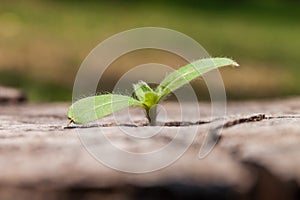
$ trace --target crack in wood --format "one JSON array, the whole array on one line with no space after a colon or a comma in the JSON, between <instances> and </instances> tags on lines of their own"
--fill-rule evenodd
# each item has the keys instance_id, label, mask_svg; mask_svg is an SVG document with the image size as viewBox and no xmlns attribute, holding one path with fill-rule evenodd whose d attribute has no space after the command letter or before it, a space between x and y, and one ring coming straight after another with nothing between
<instances>
[{"instance_id":1,"label":"crack in wood","mask_svg":"<svg viewBox=\"0 0 300 200\"><path fill-rule=\"evenodd\" d=\"M213 129L228 128L237 125L245 123L254 122L258 122L263 120L278 119L300 118L300 116L289 115L277 116L267 116L264 114L258 114L248 117L238 118L238 119L224 123L223 125L218 126ZM112 122L111 123L95 124L81 125L65 126L64 129L86 128L105 127L123 126L132 127L139 127L148 126L150 125L146 122L141 121L136 123L132 124L123 123L125 124L119 124ZM172 127L172 126L176 127L191 126L207 124L211 123L218 120L206 121L199 120L199 121L194 122L182 121L178 121L162 122L158 122L158 126L165 126Z\"/></svg>"},{"instance_id":2,"label":"crack in wood","mask_svg":"<svg viewBox=\"0 0 300 200\"><path fill-rule=\"evenodd\" d=\"M237 120L230 121L221 126L217 127L218 128L228 128L239 124L252 122L256 122L261 121L265 119L268 119L265 114L257 114L259 115L254 115L249 117L236 119Z\"/></svg>"}]
</instances>

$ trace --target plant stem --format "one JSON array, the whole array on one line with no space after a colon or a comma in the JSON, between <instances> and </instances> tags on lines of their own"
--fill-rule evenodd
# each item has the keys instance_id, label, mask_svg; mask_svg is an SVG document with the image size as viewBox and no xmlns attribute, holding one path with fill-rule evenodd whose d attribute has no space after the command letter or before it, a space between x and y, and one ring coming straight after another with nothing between
<instances>
[{"instance_id":1,"label":"plant stem","mask_svg":"<svg viewBox=\"0 0 300 200\"><path fill-rule=\"evenodd\" d=\"M146 116L150 124L150 126L155 126L157 123L157 119L156 121L157 117L157 105L153 105L152 107L146 109Z\"/></svg>"}]
</instances>

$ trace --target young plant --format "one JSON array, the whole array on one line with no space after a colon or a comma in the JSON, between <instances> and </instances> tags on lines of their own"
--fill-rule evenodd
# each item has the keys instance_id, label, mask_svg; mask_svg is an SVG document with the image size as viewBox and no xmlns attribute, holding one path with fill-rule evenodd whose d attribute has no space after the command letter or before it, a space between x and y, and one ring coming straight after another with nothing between
<instances>
[{"instance_id":1,"label":"young plant","mask_svg":"<svg viewBox=\"0 0 300 200\"><path fill-rule=\"evenodd\" d=\"M146 116L151 126L156 124L156 118L157 114L156 109L157 104L167 95L172 92L207 72L216 68L227 66L240 66L235 62L228 58L207 58L205 59L201 59L184 66L168 75L157 87L156 89L152 89L146 82L140 81L136 84L133 85L136 98L133 98L129 96L114 94L107 94L83 98L71 105L67 113L68 118L74 123L78 124L82 124L94 121L120 110L132 106L139 106L145 109Z\"/></svg>"}]
</instances>

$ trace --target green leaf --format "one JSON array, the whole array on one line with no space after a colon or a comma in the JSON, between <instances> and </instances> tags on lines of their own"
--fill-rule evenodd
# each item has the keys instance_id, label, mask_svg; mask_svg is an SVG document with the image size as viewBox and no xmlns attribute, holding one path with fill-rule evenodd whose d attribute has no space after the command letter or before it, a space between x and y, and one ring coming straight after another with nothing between
<instances>
[{"instance_id":1,"label":"green leaf","mask_svg":"<svg viewBox=\"0 0 300 200\"><path fill-rule=\"evenodd\" d=\"M153 91L153 90L146 82L140 81L136 84L134 84L134 87L135 93L138 98L143 104L146 109L148 109L152 107L153 105L157 104L159 98L158 97L157 93Z\"/></svg>"},{"instance_id":2,"label":"green leaf","mask_svg":"<svg viewBox=\"0 0 300 200\"><path fill-rule=\"evenodd\" d=\"M141 102L132 98L128 96L109 94L105 94L107 95L93 96L81 99L73 104L68 110L67 115L70 120L75 123L81 124L91 122L120 110L128 107L137 105L139 106L143 106Z\"/></svg>"},{"instance_id":3,"label":"green leaf","mask_svg":"<svg viewBox=\"0 0 300 200\"><path fill-rule=\"evenodd\" d=\"M154 92L150 93L152 92L149 92L145 94L145 98L143 102L144 105L148 108L150 108L154 105L158 103L159 99L158 95Z\"/></svg>"},{"instance_id":4,"label":"green leaf","mask_svg":"<svg viewBox=\"0 0 300 200\"><path fill-rule=\"evenodd\" d=\"M208 58L204 59L201 59L191 63L173 72L164 79L156 89L155 92L158 93L160 99L179 88L207 72L214 69L225 66L239 66L236 62L228 58Z\"/></svg>"},{"instance_id":5,"label":"green leaf","mask_svg":"<svg viewBox=\"0 0 300 200\"><path fill-rule=\"evenodd\" d=\"M134 90L137 97L140 101L144 101L145 99L146 92L147 93L154 93L154 92L147 83L143 81L139 81L138 83L133 85L134 86Z\"/></svg>"}]
</instances>

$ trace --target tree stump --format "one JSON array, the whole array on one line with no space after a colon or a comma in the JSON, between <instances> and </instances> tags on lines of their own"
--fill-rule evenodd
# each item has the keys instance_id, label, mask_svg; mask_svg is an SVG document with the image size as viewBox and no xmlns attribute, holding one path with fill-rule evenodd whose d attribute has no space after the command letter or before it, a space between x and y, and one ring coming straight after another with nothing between
<instances>
[{"instance_id":1,"label":"tree stump","mask_svg":"<svg viewBox=\"0 0 300 200\"><path fill-rule=\"evenodd\" d=\"M200 107L203 113L202 123L178 123L188 130L189 126L200 126L199 131L193 143L183 155L175 162L169 166L154 172L139 174L126 173L111 169L94 159L83 146L78 136L77 131L82 128L88 129L89 124L85 126L73 125L66 129L68 122L65 112L70 104L60 103L27 104L15 105L0 105L0 199L8 200L25 199L41 199L45 200L62 199L192 199L300 199L300 97L274 100L233 102L229 102L227 108L227 114L221 134L215 147L203 160L198 158L199 149L210 122L208 116L210 107L209 103L200 103ZM135 124L141 128L124 124L115 125L112 117L107 117L99 121L100 126L109 137L113 138L121 145L137 152L144 152L170 141L177 128L174 123L177 107L172 102L165 104L169 112L174 113L164 125L171 126L165 134L158 135L153 139L145 142L142 146L134 143L125 135L120 133L120 127L142 132L144 128L155 129L159 127L142 127L143 123ZM132 112L136 112L136 119L146 120L141 112L134 107ZM186 139L182 138L176 142L184 143ZM189 122L194 122L198 120L193 118ZM122 111L117 114L122 115Z\"/></svg>"}]
</instances>

